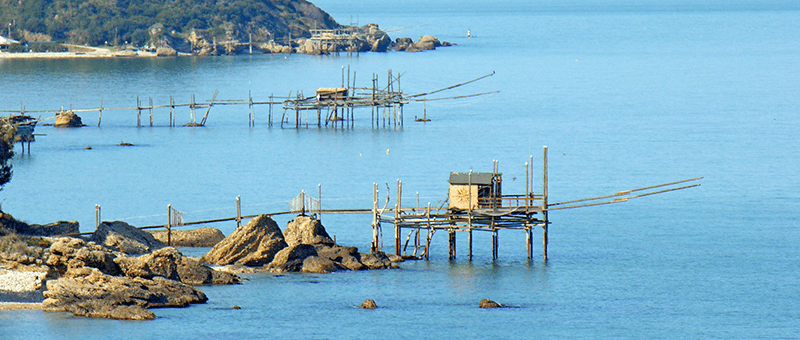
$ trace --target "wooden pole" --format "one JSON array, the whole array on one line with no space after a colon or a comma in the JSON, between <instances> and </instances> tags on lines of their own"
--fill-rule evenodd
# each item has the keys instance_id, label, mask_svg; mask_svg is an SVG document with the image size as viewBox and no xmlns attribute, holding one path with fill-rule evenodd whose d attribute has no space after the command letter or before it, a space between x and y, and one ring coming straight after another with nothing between
<instances>
[{"instance_id":1,"label":"wooden pole","mask_svg":"<svg viewBox=\"0 0 800 340\"><path fill-rule=\"evenodd\" d=\"M141 127L141 106L140 101L138 95L137 97L137 127Z\"/></svg>"},{"instance_id":2,"label":"wooden pole","mask_svg":"<svg viewBox=\"0 0 800 340\"><path fill-rule=\"evenodd\" d=\"M528 260L532 260L533 256L533 245L532 238L533 240L532 231L530 227L526 227L525 229L526 237L526 244L527 256Z\"/></svg>"},{"instance_id":3,"label":"wooden pole","mask_svg":"<svg viewBox=\"0 0 800 340\"><path fill-rule=\"evenodd\" d=\"M379 219L380 217L378 213L378 198L379 192L377 183L373 183L373 210L372 208L373 219L372 223L373 235L371 249L371 253L375 253L380 249L378 248L379 242L379 235L378 231L379 227Z\"/></svg>"},{"instance_id":4,"label":"wooden pole","mask_svg":"<svg viewBox=\"0 0 800 340\"><path fill-rule=\"evenodd\" d=\"M472 170L470 170L468 176L468 214L467 219L468 241L469 245L468 246L468 258L470 262L472 259L472 201L472 181L471 183Z\"/></svg>"},{"instance_id":5,"label":"wooden pole","mask_svg":"<svg viewBox=\"0 0 800 340\"><path fill-rule=\"evenodd\" d=\"M101 102L99 112L98 121L98 125L96 126L100 127L101 123L103 107L103 100L101 97Z\"/></svg>"},{"instance_id":6,"label":"wooden pole","mask_svg":"<svg viewBox=\"0 0 800 340\"><path fill-rule=\"evenodd\" d=\"M174 105L175 107L174 100L174 99L171 95L170 97L170 116L169 121L170 127L174 127L175 126L174 113Z\"/></svg>"},{"instance_id":7,"label":"wooden pole","mask_svg":"<svg viewBox=\"0 0 800 340\"><path fill-rule=\"evenodd\" d=\"M242 216L241 213L241 200L240 196L237 196L236 201L236 205L237 215L236 219L237 225L237 230L241 225Z\"/></svg>"},{"instance_id":8,"label":"wooden pole","mask_svg":"<svg viewBox=\"0 0 800 340\"><path fill-rule=\"evenodd\" d=\"M153 125L153 102L151 96L149 99L149 111L150 115L149 117L150 121L149 122L151 128Z\"/></svg>"},{"instance_id":9,"label":"wooden pole","mask_svg":"<svg viewBox=\"0 0 800 340\"><path fill-rule=\"evenodd\" d=\"M167 246L171 246L171 236L172 216L172 211L171 204L168 204L168 215L167 234Z\"/></svg>"},{"instance_id":10,"label":"wooden pole","mask_svg":"<svg viewBox=\"0 0 800 340\"><path fill-rule=\"evenodd\" d=\"M101 206L99 205L95 205L96 221L95 227L98 228L101 223Z\"/></svg>"},{"instance_id":11,"label":"wooden pole","mask_svg":"<svg viewBox=\"0 0 800 340\"><path fill-rule=\"evenodd\" d=\"M449 260L454 260L456 257L456 233L454 229L450 229L449 231L448 229L449 239Z\"/></svg>"},{"instance_id":12,"label":"wooden pole","mask_svg":"<svg viewBox=\"0 0 800 340\"><path fill-rule=\"evenodd\" d=\"M545 263L547 260L548 234L548 223L549 225L547 208L548 200L548 174L547 170L548 166L547 161L547 146L544 146L543 151L543 193L542 209L543 219L543 256Z\"/></svg>"},{"instance_id":13,"label":"wooden pole","mask_svg":"<svg viewBox=\"0 0 800 340\"><path fill-rule=\"evenodd\" d=\"M401 228L399 223L400 221L401 197L402 193L402 183L399 179L397 182L397 198L395 210L394 226L395 230L395 254L400 257L401 254Z\"/></svg>"},{"instance_id":14,"label":"wooden pole","mask_svg":"<svg viewBox=\"0 0 800 340\"><path fill-rule=\"evenodd\" d=\"M493 227L492 234L492 257L493 261L497 260L498 256L498 230Z\"/></svg>"},{"instance_id":15,"label":"wooden pole","mask_svg":"<svg viewBox=\"0 0 800 340\"><path fill-rule=\"evenodd\" d=\"M321 224L322 205L321 204L321 184L322 183L318 184L318 220Z\"/></svg>"}]
</instances>

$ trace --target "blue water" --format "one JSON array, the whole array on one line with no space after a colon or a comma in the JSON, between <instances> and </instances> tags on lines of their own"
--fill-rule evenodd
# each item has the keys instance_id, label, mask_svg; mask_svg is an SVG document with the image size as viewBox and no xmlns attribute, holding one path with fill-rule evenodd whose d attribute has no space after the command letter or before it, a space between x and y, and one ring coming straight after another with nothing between
<instances>
[{"instance_id":1,"label":"blue water","mask_svg":"<svg viewBox=\"0 0 800 340\"><path fill-rule=\"evenodd\" d=\"M95 320L37 311L0 312L1 338L49 337L54 338L217 338L230 336L280 338L475 338L484 336L538 338L800 338L800 227L800 147L800 7L792 2L591 1L515 2L412 1L316 1L340 22L378 23L395 37L431 34L458 46L422 53L362 54L358 56L251 56L138 60L0 61L0 109L44 110L97 107L130 107L138 98L166 104L170 95L185 103L192 93L206 101L217 88L222 99L245 99L249 90L257 101L341 84L342 66L356 72L356 84L365 87L374 72L385 82L387 69L403 74L400 84L406 93L424 93L496 71L496 75L465 87L441 93L441 97L500 90L496 95L426 104L430 123L413 123L413 115L422 115L422 104L407 104L403 129L371 127L369 110L357 111L354 129L267 127L267 106L256 107L256 127L247 128L247 107L213 107L206 128L168 128L168 111L156 111L154 127L135 128L135 111L105 111L98 129L96 112L81 114L87 127L71 131L38 126L32 154L14 156L14 179L0 192L3 210L31 223L78 219L84 232L93 230L96 203L102 206L103 220L124 220L138 226L165 223L167 203L185 212L186 221L233 216L235 197L241 196L244 214L280 211L302 190L315 194L321 184L323 207L371 207L372 182L393 188L397 179L404 181L404 202L438 203L446 197L448 171L491 171L491 160L499 160L506 194L524 192L525 163L532 154L540 177L542 145L549 146L550 202L594 196L703 175L702 187L612 205L551 213L549 262L541 261L541 234L535 233L535 260L526 261L523 232L500 232L500 260L491 261L490 235L476 233L474 261L466 261L466 235L459 234L457 261L447 262L446 236L434 235L431 261L404 262L399 270L336 273L329 275L249 275L250 281L238 286L201 287L211 301L188 308L153 310L160 318L149 322ZM369 249L370 216L322 216L322 222L339 243ZM515 308L480 311L476 303L486 297ZM381 308L370 312L353 308L369 297ZM178 110L178 124L189 122L188 109ZM232 222L213 225L228 234L236 227ZM206 249L183 249L188 254L200 256ZM117 147L122 140L136 145L128 148ZM389 226L385 250L391 251Z\"/></svg>"}]
</instances>

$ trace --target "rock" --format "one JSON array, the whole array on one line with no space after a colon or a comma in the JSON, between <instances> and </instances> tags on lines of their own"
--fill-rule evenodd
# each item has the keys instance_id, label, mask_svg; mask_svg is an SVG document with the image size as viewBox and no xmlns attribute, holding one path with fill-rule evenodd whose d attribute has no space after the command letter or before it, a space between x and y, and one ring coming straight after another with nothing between
<instances>
[{"instance_id":1,"label":"rock","mask_svg":"<svg viewBox=\"0 0 800 340\"><path fill-rule=\"evenodd\" d=\"M0 212L0 229L8 229L18 234L36 236L57 236L67 234L79 233L79 223L76 221L61 221L43 225L33 224L28 224L24 222L16 220L11 214Z\"/></svg>"},{"instance_id":2,"label":"rock","mask_svg":"<svg viewBox=\"0 0 800 340\"><path fill-rule=\"evenodd\" d=\"M214 246L225 238L224 234L219 229L213 228L200 228L193 230L171 230L171 246L192 247L212 247ZM147 231L156 239L162 243L167 244L167 230L159 230L157 231Z\"/></svg>"},{"instance_id":3,"label":"rock","mask_svg":"<svg viewBox=\"0 0 800 340\"><path fill-rule=\"evenodd\" d=\"M138 254L150 252L156 249L162 248L164 245L148 233L121 221L115 221L113 222L102 222L91 236L89 240L121 252L128 254Z\"/></svg>"},{"instance_id":4,"label":"rock","mask_svg":"<svg viewBox=\"0 0 800 340\"><path fill-rule=\"evenodd\" d=\"M56 127L82 127L87 125L82 123L81 118L72 111L63 111L56 113L56 117L54 125Z\"/></svg>"},{"instance_id":5,"label":"rock","mask_svg":"<svg viewBox=\"0 0 800 340\"><path fill-rule=\"evenodd\" d=\"M294 246L300 244L306 244L313 245L318 244L333 245L334 243L322 225L317 219L307 216L303 216L301 215L290 221L284 233L285 240L288 246Z\"/></svg>"},{"instance_id":6,"label":"rock","mask_svg":"<svg viewBox=\"0 0 800 340\"><path fill-rule=\"evenodd\" d=\"M383 252L375 252L377 253L365 254L361 255L361 261L364 265L370 269L377 269L392 268L392 262L387 255Z\"/></svg>"},{"instance_id":7,"label":"rock","mask_svg":"<svg viewBox=\"0 0 800 340\"><path fill-rule=\"evenodd\" d=\"M93 242L87 243L81 239L65 237L57 240L50 246L49 250L50 254L46 260L46 264L55 270L58 274L63 274L72 269L88 267L97 269L105 274L112 275L120 275L122 272L118 264L114 260L117 256L110 252L105 248Z\"/></svg>"},{"instance_id":8,"label":"rock","mask_svg":"<svg viewBox=\"0 0 800 340\"><path fill-rule=\"evenodd\" d=\"M366 299L359 307L359 308L364 309L375 309L378 307L373 299Z\"/></svg>"},{"instance_id":9,"label":"rock","mask_svg":"<svg viewBox=\"0 0 800 340\"><path fill-rule=\"evenodd\" d=\"M426 35L419 38L418 43L422 43L424 44L431 43L434 45L434 49L436 47L440 47L441 45L440 41L435 37L430 35Z\"/></svg>"},{"instance_id":10,"label":"rock","mask_svg":"<svg viewBox=\"0 0 800 340\"><path fill-rule=\"evenodd\" d=\"M409 45L413 44L413 40L410 38L404 37L406 38L397 38L393 44L390 47L396 51L404 51Z\"/></svg>"},{"instance_id":11,"label":"rock","mask_svg":"<svg viewBox=\"0 0 800 340\"><path fill-rule=\"evenodd\" d=\"M311 256L304 259L302 265L301 272L310 273L321 273L319 274L329 273L340 270L344 269L342 266L336 263L329 259L324 258L317 256Z\"/></svg>"},{"instance_id":12,"label":"rock","mask_svg":"<svg viewBox=\"0 0 800 340\"><path fill-rule=\"evenodd\" d=\"M240 279L237 275L216 271L194 259L185 256L179 251L172 247L166 247L157 250L152 253L137 257L118 257L115 261L120 267L123 273L131 278L138 277L146 279L151 279L158 276L192 285L211 284L234 284L239 283Z\"/></svg>"},{"instance_id":13,"label":"rock","mask_svg":"<svg viewBox=\"0 0 800 340\"><path fill-rule=\"evenodd\" d=\"M239 264L249 266L261 266L271 263L278 252L287 247L283 234L273 219L266 215L261 215L252 219L245 225L238 228L227 237L218 243L206 254L201 257L200 261L218 265Z\"/></svg>"},{"instance_id":14,"label":"rock","mask_svg":"<svg viewBox=\"0 0 800 340\"><path fill-rule=\"evenodd\" d=\"M94 268L82 267L70 269L61 279L47 281L47 291L43 292L46 299L43 303L45 311L67 311L79 316L83 316L137 320L153 319L155 315L145 308L174 307L184 307L194 303L202 303L207 301L205 294L186 284L156 276L152 279L120 277L107 275Z\"/></svg>"},{"instance_id":15,"label":"rock","mask_svg":"<svg viewBox=\"0 0 800 340\"><path fill-rule=\"evenodd\" d=\"M488 299L484 299L479 302L479 307L482 308L500 308L503 306L498 303L494 301Z\"/></svg>"},{"instance_id":16,"label":"rock","mask_svg":"<svg viewBox=\"0 0 800 340\"><path fill-rule=\"evenodd\" d=\"M386 52L388 48L391 43L391 38L385 33L384 33L378 37L374 42L372 42L370 51L373 52Z\"/></svg>"},{"instance_id":17,"label":"rock","mask_svg":"<svg viewBox=\"0 0 800 340\"><path fill-rule=\"evenodd\" d=\"M368 267L361 263L361 257L356 247L347 247L337 246L331 247L323 245L317 245L315 248L319 257L321 258L325 258L338 263L343 267L350 270L363 270Z\"/></svg>"},{"instance_id":18,"label":"rock","mask_svg":"<svg viewBox=\"0 0 800 340\"><path fill-rule=\"evenodd\" d=\"M273 261L266 267L272 271L280 273L287 272L298 272L302 270L305 259L312 256L318 256L314 246L306 244L298 244L298 245L287 247L276 254Z\"/></svg>"},{"instance_id":19,"label":"rock","mask_svg":"<svg viewBox=\"0 0 800 340\"><path fill-rule=\"evenodd\" d=\"M156 52L156 56L161 57L168 57L177 56L177 51L170 47L168 47L164 46L166 47L161 47L157 48Z\"/></svg>"}]
</instances>

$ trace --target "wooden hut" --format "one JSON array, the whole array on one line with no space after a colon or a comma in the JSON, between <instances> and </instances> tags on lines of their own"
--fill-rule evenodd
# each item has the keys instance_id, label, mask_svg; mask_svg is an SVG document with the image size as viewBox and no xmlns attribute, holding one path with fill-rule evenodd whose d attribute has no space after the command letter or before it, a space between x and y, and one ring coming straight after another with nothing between
<instances>
[{"instance_id":1,"label":"wooden hut","mask_svg":"<svg viewBox=\"0 0 800 340\"><path fill-rule=\"evenodd\" d=\"M466 210L477 208L493 207L493 204L499 204L502 196L502 173L470 173L450 173L449 181L449 209Z\"/></svg>"}]
</instances>

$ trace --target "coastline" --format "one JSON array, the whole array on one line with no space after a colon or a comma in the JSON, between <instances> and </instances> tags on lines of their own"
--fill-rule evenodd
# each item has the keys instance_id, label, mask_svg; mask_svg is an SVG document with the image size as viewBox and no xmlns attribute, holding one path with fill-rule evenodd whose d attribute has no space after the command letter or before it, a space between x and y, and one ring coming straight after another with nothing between
<instances>
[{"instance_id":1,"label":"coastline","mask_svg":"<svg viewBox=\"0 0 800 340\"><path fill-rule=\"evenodd\" d=\"M141 51L137 52L127 52L123 51L117 52L113 52L105 50L96 50L98 51L86 52L36 52L10 53L6 52L0 53L0 59L70 59L93 58L113 58L118 57L123 58L156 57L156 53L152 52L145 52Z\"/></svg>"},{"instance_id":2,"label":"coastline","mask_svg":"<svg viewBox=\"0 0 800 340\"><path fill-rule=\"evenodd\" d=\"M24 310L43 310L43 303L39 302L0 302L0 311Z\"/></svg>"}]
</instances>

